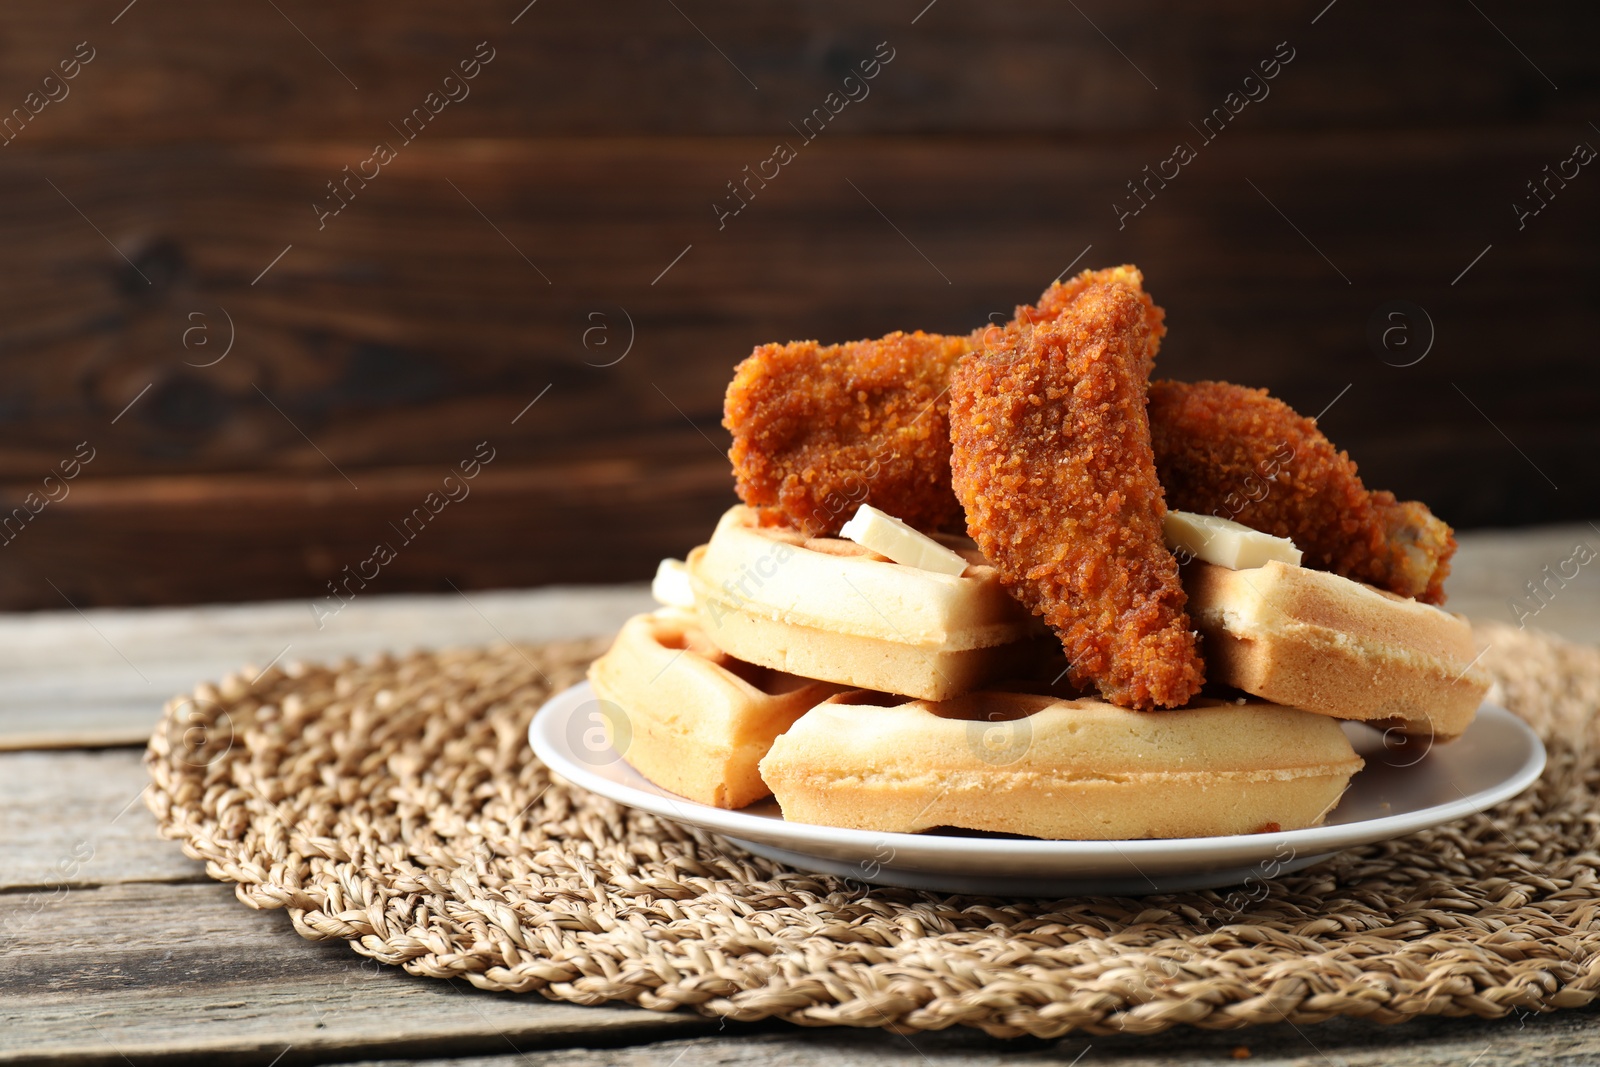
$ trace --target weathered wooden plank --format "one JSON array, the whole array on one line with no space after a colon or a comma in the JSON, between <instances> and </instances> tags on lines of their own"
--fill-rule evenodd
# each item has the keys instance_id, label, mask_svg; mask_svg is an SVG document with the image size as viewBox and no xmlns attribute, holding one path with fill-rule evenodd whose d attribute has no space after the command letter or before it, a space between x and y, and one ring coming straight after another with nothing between
<instances>
[{"instance_id":1,"label":"weathered wooden plank","mask_svg":"<svg viewBox=\"0 0 1600 1067\"><path fill-rule=\"evenodd\" d=\"M756 343L798 337L846 339L905 327L965 331L1036 293L1086 248L1084 263L1137 260L1171 317L1160 373L1259 381L1314 412L1354 380L1353 392L1330 413L1358 458L1383 471L1418 452L1417 479L1460 437L1498 436L1448 383L1455 380L1557 481L1583 485L1587 466L1565 456L1580 399L1534 386L1582 372L1583 340L1595 333L1595 265L1568 238L1600 223L1600 200L1570 191L1519 233L1509 201L1571 138L1533 131L1486 141L1477 134L1264 135L1229 129L1120 230L1114 205L1137 206L1126 185L1172 152L1173 135L1136 136L1105 147L1066 142L819 139L720 229L713 203L736 206L725 184L771 153L770 138L686 141L416 142L320 229L313 206L340 168L371 151L360 143L38 152L0 174L0 220L17 239L0 252L7 342L0 361L12 387L0 423L0 472L10 505L86 441L95 452L78 485L108 474L273 468L328 472L319 449L343 468L457 464L489 435L505 461L545 461L602 443L649 448L643 434L685 431L682 411L715 424L730 367ZM1404 295L1428 308L1440 336L1439 353L1413 368L1388 367L1366 348L1365 327L1379 305ZM49 185L53 181L135 262L138 274ZM1541 308L1537 345L1528 345L1527 318L1504 310L1535 299ZM1301 239L1250 183L1271 197L1338 267ZM513 241L514 249L449 186L453 182ZM1488 242L1497 245L1456 287L1449 284ZM1528 361L1516 378L1501 373L1507 350ZM513 427L509 422L548 385L552 390Z\"/></svg>"},{"instance_id":2,"label":"weathered wooden plank","mask_svg":"<svg viewBox=\"0 0 1600 1067\"><path fill-rule=\"evenodd\" d=\"M544 2L524 12L525 0L472 0L450 5L364 1L327 8L301 1L231 13L197 0L175 0L130 11L113 26L100 8L80 3L9 6L0 25L0 63L6 107L17 104L87 36L99 52L59 104L47 105L12 147L72 139L197 140L351 136L405 116L486 38L497 56L438 119L458 136L686 132L753 133L777 130L807 114L885 40L895 57L837 122L855 132L1108 131L1179 126L1203 116L1288 38L1301 55L1276 85L1266 122L1286 128L1357 123L1463 124L1589 117L1598 99L1583 44L1600 30L1590 6L1567 4L1491 12L1515 48L1469 6L1434 1L1400 6L1349 0L1315 23L1305 4L1228 2L1194 10L1142 2L1065 5L1036 0L978 5L861 5L825 0L758 8L703 0L681 6L630 0L605 7Z\"/></svg>"},{"instance_id":3,"label":"weathered wooden plank","mask_svg":"<svg viewBox=\"0 0 1600 1067\"><path fill-rule=\"evenodd\" d=\"M417 648L490 644L503 640L542 641L613 633L625 618L653 604L643 586L617 586L589 589L555 588L523 592L477 591L436 596L359 595L344 607L325 606L321 628L308 600L161 610L64 610L25 615L0 615L0 722L0 749L144 744L167 698L235 671L300 659L321 661Z\"/></svg>"},{"instance_id":4,"label":"weathered wooden plank","mask_svg":"<svg viewBox=\"0 0 1600 1067\"><path fill-rule=\"evenodd\" d=\"M204 878L203 864L184 857L177 843L159 838L154 818L142 802L149 778L142 765L142 751L129 749L91 752L0 753L0 825L6 829L0 840L0 892L24 888L21 922L28 923L30 906L46 911L52 901L81 886L126 882L162 882L195 881Z\"/></svg>"},{"instance_id":5,"label":"weathered wooden plank","mask_svg":"<svg viewBox=\"0 0 1600 1067\"><path fill-rule=\"evenodd\" d=\"M1472 618L1533 627L1576 641L1600 644L1600 530L1586 523L1515 530L1477 530L1460 535L1461 547L1446 588L1449 595L1448 608ZM1538 595L1528 591L1528 582L1534 582ZM1579 552L1580 544L1594 556Z\"/></svg>"},{"instance_id":6,"label":"weathered wooden plank","mask_svg":"<svg viewBox=\"0 0 1600 1067\"><path fill-rule=\"evenodd\" d=\"M999 1042L965 1029L901 1037L875 1031L798 1031L751 1035L753 1028L626 1009L584 1008L519 997L483 995L359 960L342 943L308 943L293 934L282 914L248 912L220 885L79 887L30 917L24 894L0 894L0 927L12 933L0 965L0 1031L8 1035L0 1062L97 1063L226 1055L247 1063L302 1063L401 1054L416 1062L422 1057L481 1053L485 1060L430 1061L467 1067L500 1067L510 1061L494 1053L552 1046L639 1043L633 1050L571 1051L548 1057L556 1065L698 1063L786 1065L925 1062L1070 1064L1080 1055L1135 1067L1228 1061L1241 1045L1266 1064L1348 1063L1354 1067L1402 1067L1473 1062L1491 1065L1589 1061L1600 1054L1600 1015L1591 1010L1492 1021L1429 1019L1391 1028L1340 1020L1314 1027L1265 1027L1225 1034L1180 1029L1152 1037L1068 1038L1058 1042ZM673 1031L719 1034L710 1040L658 1041Z\"/></svg>"},{"instance_id":7,"label":"weathered wooden plank","mask_svg":"<svg viewBox=\"0 0 1600 1067\"><path fill-rule=\"evenodd\" d=\"M1070 1037L1057 1041L1003 1041L960 1029L898 1037L881 1031L819 1030L749 1036L739 1027L722 1036L664 1041L612 1049L568 1049L541 1055L538 1062L549 1067L654 1067L678 1063L746 1067L923 1067L959 1064L965 1067L1112 1065L1119 1067L1192 1067L1247 1062L1257 1067L1499 1067L1531 1067L1536 1064L1600 1062L1600 1014L1587 1010L1494 1021L1433 1018L1387 1027L1342 1020L1306 1027L1270 1026L1230 1032L1204 1032L1182 1027L1155 1036ZM424 1063L429 1067L510 1067L518 1061L507 1055L469 1058L386 1060L361 1067L399 1067Z\"/></svg>"},{"instance_id":8,"label":"weathered wooden plank","mask_svg":"<svg viewBox=\"0 0 1600 1067\"><path fill-rule=\"evenodd\" d=\"M717 516L735 500L725 462L692 430L687 452L645 453L623 460L497 468L479 475L467 498L442 504L440 472L357 472L359 491L339 477L264 476L126 480L87 485L11 543L0 560L0 604L48 609L66 604L194 602L302 597L307 621L315 621L310 601L328 611L334 582L341 594L468 589L649 578L662 555L679 555L706 538ZM176 480L184 490L153 506L151 498Z\"/></svg>"},{"instance_id":9,"label":"weathered wooden plank","mask_svg":"<svg viewBox=\"0 0 1600 1067\"><path fill-rule=\"evenodd\" d=\"M294 934L285 915L249 911L223 885L142 885L75 889L31 915L24 894L0 894L0 929L12 930L0 967L0 1063L120 1064L129 1059L222 1059L242 1063L300 1063L392 1054L420 1056L624 1040L716 1030L706 1019L623 1008L587 1008L524 997L481 994L465 985L415 977L357 956L342 942L312 944Z\"/></svg>"},{"instance_id":10,"label":"weathered wooden plank","mask_svg":"<svg viewBox=\"0 0 1600 1067\"><path fill-rule=\"evenodd\" d=\"M763 141L558 141L524 144L417 142L319 233L310 199L351 157L354 146L200 147L35 153L0 177L0 217L19 237L0 252L8 403L0 418L0 504L8 511L84 440L97 452L67 499L49 505L0 556L0 604L41 607L56 598L40 576L76 584L95 603L301 594L423 486L491 439L502 472L521 466L491 524L452 544L429 538L442 560L473 568L472 584L545 581L570 564L592 579L629 577L728 498L716 422L729 367L756 341L797 336L848 338L904 327L963 330L1035 292L1092 243L1084 262L1140 261L1172 323L1159 373L1264 384L1309 414L1329 405L1324 427L1359 460L1371 484L1424 499L1457 525L1580 518L1599 489L1584 392L1546 383L1582 379L1600 269L1567 236L1600 224L1600 200L1568 192L1519 233L1506 198L1560 146L1546 130L1488 142L1473 134L1271 136L1230 129L1120 231L1111 205L1128 180L1169 150L1166 138L1132 137L1108 147L1056 142L821 139L719 232L710 204L727 179L771 149ZM1389 367L1367 348L1366 327L1380 305L1403 296L1427 307L1439 335L1437 351L1415 367ZM265 468L299 479L230 490L213 482L137 481L95 489L109 477ZM192 367L219 349L183 351L180 340L200 313L220 345L223 309L234 319L237 349L215 367ZM597 311L609 316L612 344L622 344L626 309L637 344L623 361L583 341ZM151 279L147 286L44 180L69 193ZM557 284L549 285L447 184L454 181ZM632 516L611 541L568 535L614 522L619 509ZM439 588L433 566L403 587ZM1495 247L1454 287L1451 282L1491 240ZM319 533L343 529L333 555ZM1317 243L1303 242L1273 204ZM227 544L224 564L206 543Z\"/></svg>"}]
</instances>

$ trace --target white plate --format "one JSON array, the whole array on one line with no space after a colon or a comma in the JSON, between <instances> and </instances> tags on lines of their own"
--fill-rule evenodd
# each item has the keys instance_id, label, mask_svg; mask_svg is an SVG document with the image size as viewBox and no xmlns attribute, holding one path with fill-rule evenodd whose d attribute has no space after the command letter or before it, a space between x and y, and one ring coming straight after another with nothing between
<instances>
[{"instance_id":1,"label":"white plate","mask_svg":"<svg viewBox=\"0 0 1600 1067\"><path fill-rule=\"evenodd\" d=\"M1306 867L1342 849L1394 838L1482 811L1523 791L1539 778L1547 758L1541 741L1523 721L1498 706L1483 704L1471 728L1456 742L1423 750L1387 749L1377 731L1350 722L1343 725L1366 764L1324 826L1275 833L1163 840L1055 841L948 832L912 834L841 829L785 821L771 799L737 811L713 808L659 789L636 772L609 747L595 744L601 709L587 682L552 696L530 723L529 738L538 757L567 780L615 801L721 835L753 853L801 868L872 883L938 891L1006 896L1141 895L1257 882Z\"/></svg>"}]
</instances>

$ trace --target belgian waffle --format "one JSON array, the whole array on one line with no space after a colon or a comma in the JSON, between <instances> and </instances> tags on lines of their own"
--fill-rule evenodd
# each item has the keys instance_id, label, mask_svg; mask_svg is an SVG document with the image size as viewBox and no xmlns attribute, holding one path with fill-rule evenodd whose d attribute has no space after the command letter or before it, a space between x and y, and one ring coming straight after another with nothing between
<instances>
[{"instance_id":1,"label":"belgian waffle","mask_svg":"<svg viewBox=\"0 0 1600 1067\"><path fill-rule=\"evenodd\" d=\"M722 808L740 808L771 794L757 767L776 736L838 687L738 661L705 639L692 613L669 608L629 619L608 651L591 665L588 676L601 705L575 720L578 731L604 729L604 743L588 746L597 752L616 751L652 783L695 801Z\"/></svg>"},{"instance_id":2,"label":"belgian waffle","mask_svg":"<svg viewBox=\"0 0 1600 1067\"><path fill-rule=\"evenodd\" d=\"M969 561L962 575L950 576L897 564L853 542L836 538L808 537L792 529L762 525L755 510L738 505L723 515L709 543L690 552L687 564L704 633L721 650L746 661L806 677L928 699L945 699L1027 669L1041 653L1041 628L1001 585L997 572L965 538L943 539Z\"/></svg>"},{"instance_id":3,"label":"belgian waffle","mask_svg":"<svg viewBox=\"0 0 1600 1067\"><path fill-rule=\"evenodd\" d=\"M1447 741L1460 735L1470 725L1490 682L1470 668L1476 656L1470 625L1460 616L1327 572L1273 562L1255 569L1233 570L1194 561L1183 568L1190 615L1203 637L1209 680L1230 685L1265 699L1342 719L1363 720L1376 727Z\"/></svg>"},{"instance_id":4,"label":"belgian waffle","mask_svg":"<svg viewBox=\"0 0 1600 1067\"><path fill-rule=\"evenodd\" d=\"M1308 827L1320 823L1363 764L1335 720L1258 701L1199 700L1188 708L1158 712L1131 711L1096 700L985 690L941 703L853 691L834 695L803 716L775 742L760 769L790 821L891 832L915 832L942 826L1020 834L1041 838L1093 840L1211 836Z\"/></svg>"}]
</instances>

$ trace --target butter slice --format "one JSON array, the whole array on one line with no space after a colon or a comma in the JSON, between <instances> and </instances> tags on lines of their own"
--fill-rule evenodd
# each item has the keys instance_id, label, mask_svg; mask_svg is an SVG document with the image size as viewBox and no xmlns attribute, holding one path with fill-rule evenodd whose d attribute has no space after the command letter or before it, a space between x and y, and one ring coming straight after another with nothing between
<instances>
[{"instance_id":1,"label":"butter slice","mask_svg":"<svg viewBox=\"0 0 1600 1067\"><path fill-rule=\"evenodd\" d=\"M1162 524L1165 542L1174 552L1234 570L1253 569L1272 561L1299 566L1303 555L1291 540L1270 535L1225 518L1169 509Z\"/></svg>"},{"instance_id":2,"label":"butter slice","mask_svg":"<svg viewBox=\"0 0 1600 1067\"><path fill-rule=\"evenodd\" d=\"M651 585L651 595L662 606L694 609L695 603L692 588L685 562L672 558L661 560Z\"/></svg>"},{"instance_id":3,"label":"butter slice","mask_svg":"<svg viewBox=\"0 0 1600 1067\"><path fill-rule=\"evenodd\" d=\"M841 530L841 535L899 564L946 575L959 576L964 572L968 562L961 555L894 517L869 505L863 504Z\"/></svg>"}]
</instances>

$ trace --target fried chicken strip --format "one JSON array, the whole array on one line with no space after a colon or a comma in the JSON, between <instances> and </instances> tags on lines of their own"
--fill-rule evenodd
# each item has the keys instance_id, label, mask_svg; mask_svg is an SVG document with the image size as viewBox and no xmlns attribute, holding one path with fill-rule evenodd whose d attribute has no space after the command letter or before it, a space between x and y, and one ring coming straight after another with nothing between
<instances>
[{"instance_id":1,"label":"fried chicken strip","mask_svg":"<svg viewBox=\"0 0 1600 1067\"><path fill-rule=\"evenodd\" d=\"M1013 594L1055 628L1070 662L1069 675L1077 686L1095 686L1110 702L1133 708L1182 706L1200 689L1204 676L1175 559L1163 542L1164 498L1156 473L1145 407L1153 350L1149 309L1140 292L1120 282L1087 285L1056 318L1011 331L960 361L951 384L952 484L966 510L968 529Z\"/></svg>"},{"instance_id":2,"label":"fried chicken strip","mask_svg":"<svg viewBox=\"0 0 1600 1067\"><path fill-rule=\"evenodd\" d=\"M1143 289L1143 274L1135 265L1125 265L1097 270L1086 270L1065 281L1056 281L1043 293L1036 305L1018 305L1009 328L1028 327L1061 317L1090 287L1097 285L1120 284L1134 291L1143 303L1149 332L1149 356L1153 360L1167 331L1164 321L1165 313ZM983 330L984 336L995 336Z\"/></svg>"},{"instance_id":3,"label":"fried chicken strip","mask_svg":"<svg viewBox=\"0 0 1600 1067\"><path fill-rule=\"evenodd\" d=\"M1020 305L1009 325L983 327L967 337L896 333L879 340L828 346L810 342L762 346L740 365L727 392L724 424L735 435L731 455L742 500L813 536L832 535L865 500L924 530L950 529L962 522L961 506L949 487L946 386L961 354L989 346L1013 351L1026 333L1067 313L1093 287L1116 283L1133 291L1141 303L1148 332L1147 355L1153 360L1165 330L1163 310L1143 290L1143 274L1131 264L1082 273L1051 285L1034 305ZM1420 503L1397 501L1391 493L1366 491L1352 462L1307 421L1263 392L1220 383L1157 382L1151 387L1149 417L1159 473L1173 507L1221 515L1297 542L1308 564L1439 605L1456 543L1451 529ZM1288 475L1280 471L1289 455L1301 457Z\"/></svg>"},{"instance_id":4,"label":"fried chicken strip","mask_svg":"<svg viewBox=\"0 0 1600 1067\"><path fill-rule=\"evenodd\" d=\"M737 367L725 397L724 424L733 434L732 459L738 495L745 503L811 536L834 535L861 503L869 503L924 531L960 527L963 512L950 487L947 387L957 359L972 348L970 338L917 332L836 345L806 341L760 346Z\"/></svg>"},{"instance_id":5,"label":"fried chicken strip","mask_svg":"<svg viewBox=\"0 0 1600 1067\"><path fill-rule=\"evenodd\" d=\"M1020 305L1011 325L983 327L966 337L895 333L880 339L825 346L812 341L762 345L738 366L726 394L724 424L735 438L730 452L739 497L771 518L815 536L832 535L866 501L922 530L959 529L965 519L949 485L948 399L943 395L958 358L990 335L1001 336L1021 323L1026 327L1062 314L1092 284L1122 283L1140 294L1151 329L1150 355L1165 332L1163 313L1142 290L1142 275L1136 267L1125 265L1081 274L1048 287L1036 306Z\"/></svg>"},{"instance_id":6,"label":"fried chicken strip","mask_svg":"<svg viewBox=\"0 0 1600 1067\"><path fill-rule=\"evenodd\" d=\"M1399 502L1389 491L1368 492L1358 475L1356 465L1318 430L1315 423L1261 390L1213 381L1193 383L1158 381L1151 383L1149 413L1156 466L1171 507L1222 516L1267 533L1292 539L1304 554L1304 565L1326 570L1432 604L1444 603L1443 586L1456 545L1451 528L1418 502Z\"/></svg>"}]
</instances>

